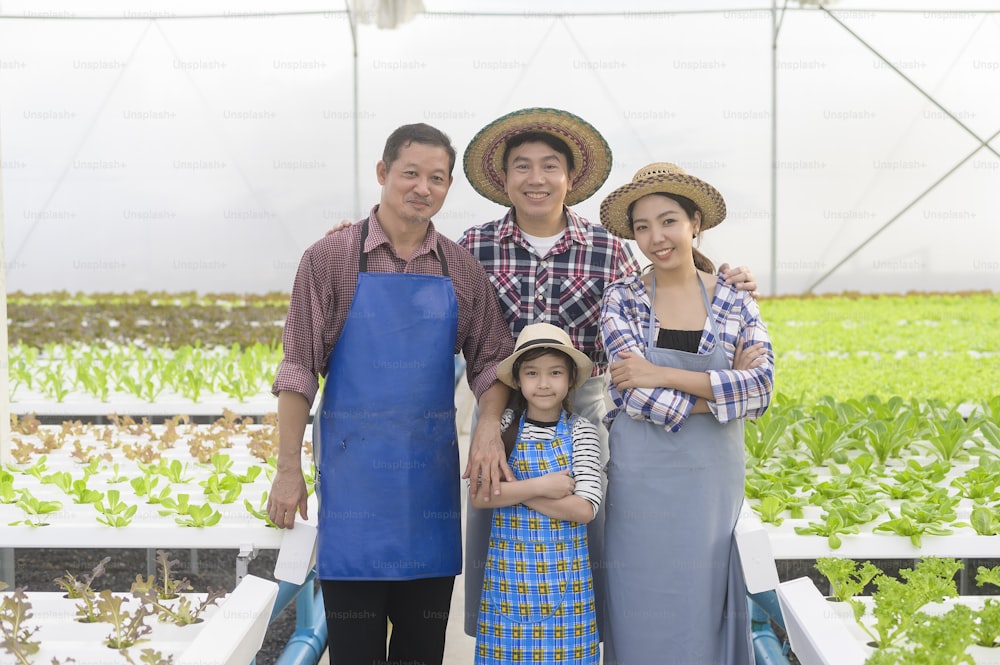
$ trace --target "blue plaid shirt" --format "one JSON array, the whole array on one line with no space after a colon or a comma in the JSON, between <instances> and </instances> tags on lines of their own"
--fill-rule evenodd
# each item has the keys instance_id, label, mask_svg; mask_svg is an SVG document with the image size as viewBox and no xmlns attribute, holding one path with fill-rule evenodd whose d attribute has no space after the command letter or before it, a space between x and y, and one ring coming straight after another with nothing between
<instances>
[{"instance_id":1,"label":"blue plaid shirt","mask_svg":"<svg viewBox=\"0 0 1000 665\"><path fill-rule=\"evenodd\" d=\"M708 372L715 398L707 405L719 422L725 423L740 418L756 418L763 414L769 405L773 387L774 356L765 325L761 319L757 302L748 294L726 285L720 276L712 300L711 307L726 355L732 364L737 341L741 339L748 345L763 341L766 350L765 362L751 370L712 370ZM647 348L646 338L651 312L649 296L638 274L633 274L610 285L606 290L601 315L601 329L604 345L612 362L616 360L621 352L628 351L644 356ZM696 396L668 388L634 388L620 392L612 385L610 390L615 406L605 417L608 424L623 410L631 417L657 423L673 433L680 430L696 401ZM716 340L707 319L698 349L699 355L714 351Z\"/></svg>"},{"instance_id":2,"label":"blue plaid shirt","mask_svg":"<svg viewBox=\"0 0 1000 665\"><path fill-rule=\"evenodd\" d=\"M589 356L594 363L593 375L603 373L607 364L600 337L600 315L602 294L610 283L638 270L638 263L628 247L600 226L592 224L565 206L567 230L544 256L539 256L523 236L515 221L514 209L510 208L503 218L467 229L458 243L467 248L483 266L497 292L503 314L515 338L526 324L542 322L550 323L566 330L576 348Z\"/></svg>"}]
</instances>

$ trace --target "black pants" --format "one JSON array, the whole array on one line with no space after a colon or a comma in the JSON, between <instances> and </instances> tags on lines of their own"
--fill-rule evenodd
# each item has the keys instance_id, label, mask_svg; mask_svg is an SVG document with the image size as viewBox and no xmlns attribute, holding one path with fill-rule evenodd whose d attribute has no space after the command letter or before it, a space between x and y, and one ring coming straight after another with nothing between
<instances>
[{"instance_id":1,"label":"black pants","mask_svg":"<svg viewBox=\"0 0 1000 665\"><path fill-rule=\"evenodd\" d=\"M326 617L331 665L440 665L443 660L445 636L455 577L439 577L405 581L351 581L321 580ZM387 620L392 622L392 635L386 656Z\"/></svg>"}]
</instances>

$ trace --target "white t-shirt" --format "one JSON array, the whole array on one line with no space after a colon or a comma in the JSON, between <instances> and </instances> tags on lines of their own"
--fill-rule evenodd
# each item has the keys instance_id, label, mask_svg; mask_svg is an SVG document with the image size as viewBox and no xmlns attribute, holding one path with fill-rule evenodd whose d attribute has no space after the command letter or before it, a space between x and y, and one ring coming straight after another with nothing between
<instances>
[{"instance_id":1,"label":"white t-shirt","mask_svg":"<svg viewBox=\"0 0 1000 665\"><path fill-rule=\"evenodd\" d=\"M553 236L544 237L534 236L521 230L521 235L535 250L540 257L545 257L552 248L559 240L563 236L564 230Z\"/></svg>"}]
</instances>

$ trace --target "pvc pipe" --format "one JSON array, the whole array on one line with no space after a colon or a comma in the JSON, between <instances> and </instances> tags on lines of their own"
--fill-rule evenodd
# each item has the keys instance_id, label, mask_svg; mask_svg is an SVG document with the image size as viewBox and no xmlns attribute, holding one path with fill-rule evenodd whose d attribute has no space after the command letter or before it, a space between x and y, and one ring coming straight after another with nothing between
<instances>
[{"instance_id":1,"label":"pvc pipe","mask_svg":"<svg viewBox=\"0 0 1000 665\"><path fill-rule=\"evenodd\" d=\"M774 632L770 625L771 616L749 596L747 600L751 615L751 638L757 665L789 665L783 645Z\"/></svg>"},{"instance_id":2,"label":"pvc pipe","mask_svg":"<svg viewBox=\"0 0 1000 665\"><path fill-rule=\"evenodd\" d=\"M753 594L749 594L748 597L753 602L764 612L768 615L770 619L780 627L782 631L786 631L786 629L779 602L775 590Z\"/></svg>"},{"instance_id":3,"label":"pvc pipe","mask_svg":"<svg viewBox=\"0 0 1000 665\"><path fill-rule=\"evenodd\" d=\"M312 586L316 574L314 569L308 573L303 584L298 585L283 581L279 581L279 586L277 598L270 618L269 623L273 622L277 617L291 602L297 598L306 585ZM298 612L297 614L297 626L298 624Z\"/></svg>"},{"instance_id":4,"label":"pvc pipe","mask_svg":"<svg viewBox=\"0 0 1000 665\"><path fill-rule=\"evenodd\" d=\"M297 605L297 627L274 665L316 665L322 656L327 646L327 628L322 592L318 590L314 593L299 594Z\"/></svg>"}]
</instances>

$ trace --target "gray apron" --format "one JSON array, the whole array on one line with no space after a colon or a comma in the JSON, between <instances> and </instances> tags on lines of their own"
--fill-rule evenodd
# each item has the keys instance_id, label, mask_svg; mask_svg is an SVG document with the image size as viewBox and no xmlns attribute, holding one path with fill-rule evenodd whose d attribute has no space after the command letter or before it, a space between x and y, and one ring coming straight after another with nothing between
<instances>
[{"instance_id":1,"label":"gray apron","mask_svg":"<svg viewBox=\"0 0 1000 665\"><path fill-rule=\"evenodd\" d=\"M721 425L712 414L691 414L677 433L645 420L636 420L621 411L610 426L605 538L605 562L608 588L604 640L606 665L646 665L660 662L736 665L753 663L745 586L733 534L744 492L744 444L742 419ZM703 355L656 347L655 315L651 314L647 337L646 359L657 365L701 372L713 369L731 369L703 283L699 280L715 344L711 352ZM655 278L649 300L655 302Z\"/></svg>"}]
</instances>

